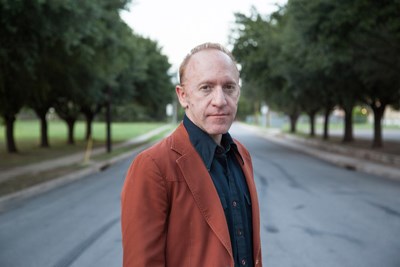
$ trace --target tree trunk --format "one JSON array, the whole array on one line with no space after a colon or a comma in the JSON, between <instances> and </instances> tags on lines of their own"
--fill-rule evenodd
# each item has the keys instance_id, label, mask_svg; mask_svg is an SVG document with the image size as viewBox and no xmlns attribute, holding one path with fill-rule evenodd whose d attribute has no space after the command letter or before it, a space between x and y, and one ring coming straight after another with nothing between
<instances>
[{"instance_id":1,"label":"tree trunk","mask_svg":"<svg viewBox=\"0 0 400 267\"><path fill-rule=\"evenodd\" d=\"M374 115L374 135L372 143L372 148L379 148L383 147L382 128L382 120L386 106L387 105L382 104L378 105L373 104L371 105L370 105L373 111Z\"/></svg>"},{"instance_id":2,"label":"tree trunk","mask_svg":"<svg viewBox=\"0 0 400 267\"><path fill-rule=\"evenodd\" d=\"M315 137L315 118L316 112L311 112L307 115L309 116L310 126L310 131L309 135L312 137Z\"/></svg>"},{"instance_id":3,"label":"tree trunk","mask_svg":"<svg viewBox=\"0 0 400 267\"><path fill-rule=\"evenodd\" d=\"M296 128L298 116L296 113L296 115L292 114L293 115L289 115L290 123L290 132L292 133L296 133Z\"/></svg>"},{"instance_id":4,"label":"tree trunk","mask_svg":"<svg viewBox=\"0 0 400 267\"><path fill-rule=\"evenodd\" d=\"M40 121L41 131L40 143L40 147L44 147L45 148L49 147L48 134L48 125L46 117L47 111L35 109L34 110Z\"/></svg>"},{"instance_id":5,"label":"tree trunk","mask_svg":"<svg viewBox=\"0 0 400 267\"><path fill-rule=\"evenodd\" d=\"M5 128L6 134L7 149L8 153L16 153L18 152L15 141L14 134L14 129L15 115L5 115L4 118L6 126Z\"/></svg>"},{"instance_id":6,"label":"tree trunk","mask_svg":"<svg viewBox=\"0 0 400 267\"><path fill-rule=\"evenodd\" d=\"M74 131L75 119L67 119L66 121L68 128L68 137L67 144L73 145L75 144L74 137Z\"/></svg>"},{"instance_id":7,"label":"tree trunk","mask_svg":"<svg viewBox=\"0 0 400 267\"><path fill-rule=\"evenodd\" d=\"M61 99L59 100L58 100L54 103L54 107L58 115L67 125L68 129L67 144L71 144L71 145L75 144L74 135L74 129L75 123L78 118L80 110L80 108L74 102Z\"/></svg>"},{"instance_id":8,"label":"tree trunk","mask_svg":"<svg viewBox=\"0 0 400 267\"><path fill-rule=\"evenodd\" d=\"M86 141L88 141L92 135L92 125L95 117L101 110L102 106L100 105L96 105L96 106L94 109L88 106L82 106L81 108L81 112L84 114L86 122L86 133L85 137Z\"/></svg>"},{"instance_id":9,"label":"tree trunk","mask_svg":"<svg viewBox=\"0 0 400 267\"><path fill-rule=\"evenodd\" d=\"M331 110L330 108L326 108L325 110L324 117L324 123L323 136L323 140L328 140L329 138L329 119Z\"/></svg>"},{"instance_id":10,"label":"tree trunk","mask_svg":"<svg viewBox=\"0 0 400 267\"><path fill-rule=\"evenodd\" d=\"M49 147L48 134L48 126L46 116L46 114L44 114L44 115L40 117L41 131L41 140L40 147L46 148Z\"/></svg>"},{"instance_id":11,"label":"tree trunk","mask_svg":"<svg viewBox=\"0 0 400 267\"><path fill-rule=\"evenodd\" d=\"M92 134L92 125L94 118L95 115L92 113L84 113L86 121L86 133L85 140L87 141L91 138Z\"/></svg>"},{"instance_id":12,"label":"tree trunk","mask_svg":"<svg viewBox=\"0 0 400 267\"><path fill-rule=\"evenodd\" d=\"M353 132L353 118L352 120L353 105L345 107L344 108L345 115L344 128L344 135L342 141L343 142L345 143L354 141Z\"/></svg>"},{"instance_id":13,"label":"tree trunk","mask_svg":"<svg viewBox=\"0 0 400 267\"><path fill-rule=\"evenodd\" d=\"M109 88L108 95L108 100L106 104L106 147L107 153L111 153L112 149L111 129L111 102L110 100L111 96L111 92Z\"/></svg>"}]
</instances>

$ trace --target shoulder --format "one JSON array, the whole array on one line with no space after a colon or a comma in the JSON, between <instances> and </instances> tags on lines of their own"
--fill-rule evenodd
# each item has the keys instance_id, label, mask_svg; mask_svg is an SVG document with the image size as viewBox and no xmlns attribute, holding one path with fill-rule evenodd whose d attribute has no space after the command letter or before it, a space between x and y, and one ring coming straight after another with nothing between
<instances>
[{"instance_id":1,"label":"shoulder","mask_svg":"<svg viewBox=\"0 0 400 267\"><path fill-rule=\"evenodd\" d=\"M136 159L142 159L140 160L147 159L151 159L157 161L160 159L165 158L165 157L171 150L170 146L171 140L171 136L168 136L142 151L136 156Z\"/></svg>"},{"instance_id":2,"label":"shoulder","mask_svg":"<svg viewBox=\"0 0 400 267\"><path fill-rule=\"evenodd\" d=\"M165 162L171 160L175 161L177 157L183 154L187 150L187 146L191 144L187 136L186 131L181 123L170 135L164 138L148 148L139 153L136 158L143 159L151 159L157 162Z\"/></svg>"}]
</instances>

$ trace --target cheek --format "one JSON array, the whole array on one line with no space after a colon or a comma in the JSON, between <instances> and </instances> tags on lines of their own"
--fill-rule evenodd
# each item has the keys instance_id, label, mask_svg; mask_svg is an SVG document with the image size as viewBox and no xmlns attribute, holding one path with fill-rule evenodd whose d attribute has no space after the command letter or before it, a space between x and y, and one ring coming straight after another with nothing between
<instances>
[{"instance_id":1,"label":"cheek","mask_svg":"<svg viewBox=\"0 0 400 267\"><path fill-rule=\"evenodd\" d=\"M239 97L230 97L228 101L229 105L232 106L237 107L239 101Z\"/></svg>"},{"instance_id":2,"label":"cheek","mask_svg":"<svg viewBox=\"0 0 400 267\"><path fill-rule=\"evenodd\" d=\"M238 92L238 93L234 98L235 104L237 105L239 101L240 96L240 92Z\"/></svg>"},{"instance_id":3,"label":"cheek","mask_svg":"<svg viewBox=\"0 0 400 267\"><path fill-rule=\"evenodd\" d=\"M210 106L212 101L212 97L195 97L197 98L192 98L190 104L193 107L198 110L203 110Z\"/></svg>"}]
</instances>

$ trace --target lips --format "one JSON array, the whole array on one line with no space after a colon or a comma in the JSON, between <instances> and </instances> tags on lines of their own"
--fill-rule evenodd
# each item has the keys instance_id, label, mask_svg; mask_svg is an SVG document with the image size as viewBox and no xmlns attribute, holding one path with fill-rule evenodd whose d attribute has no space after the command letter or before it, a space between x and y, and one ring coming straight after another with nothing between
<instances>
[{"instance_id":1,"label":"lips","mask_svg":"<svg viewBox=\"0 0 400 267\"><path fill-rule=\"evenodd\" d=\"M207 116L214 117L225 117L230 115L228 114L223 113L219 114L211 114Z\"/></svg>"}]
</instances>

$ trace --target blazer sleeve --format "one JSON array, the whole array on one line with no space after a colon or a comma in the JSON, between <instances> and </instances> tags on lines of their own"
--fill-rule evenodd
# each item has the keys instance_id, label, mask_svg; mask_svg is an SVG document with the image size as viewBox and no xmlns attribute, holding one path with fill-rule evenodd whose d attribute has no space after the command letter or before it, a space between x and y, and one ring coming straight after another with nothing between
<instances>
[{"instance_id":1,"label":"blazer sleeve","mask_svg":"<svg viewBox=\"0 0 400 267\"><path fill-rule=\"evenodd\" d=\"M168 204L168 199L166 187L166 182L155 161L148 154L139 154L134 161L128 170L121 196L121 219L123 254L123 267L154 267L165 266L166 228L167 228Z\"/></svg>"}]
</instances>

